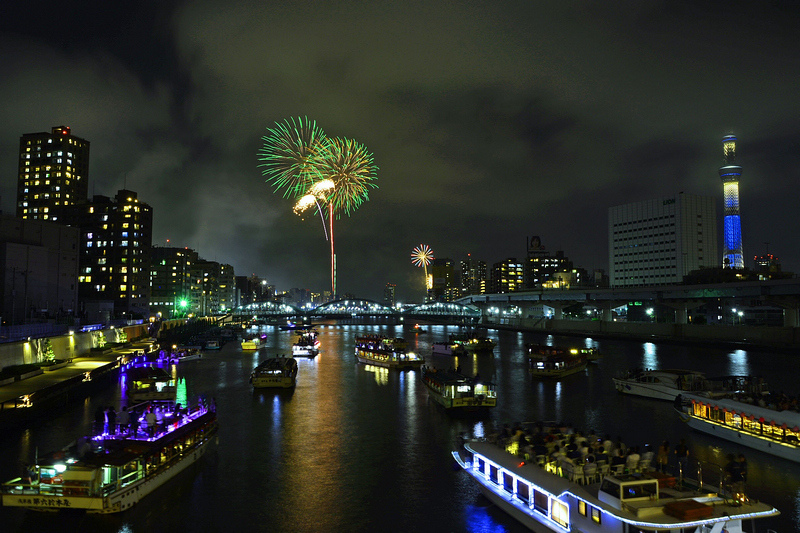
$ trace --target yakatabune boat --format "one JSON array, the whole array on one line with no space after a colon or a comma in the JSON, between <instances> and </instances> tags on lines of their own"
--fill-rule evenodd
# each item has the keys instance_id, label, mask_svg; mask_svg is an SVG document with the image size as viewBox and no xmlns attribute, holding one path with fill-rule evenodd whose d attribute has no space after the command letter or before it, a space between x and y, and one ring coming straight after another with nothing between
<instances>
[{"instance_id":1,"label":"yakatabune boat","mask_svg":"<svg viewBox=\"0 0 800 533\"><path fill-rule=\"evenodd\" d=\"M455 450L452 455L458 463L477 483L482 493L493 503L533 531L551 530L561 533L575 532L596 533L670 532L675 533L743 533L742 522L776 515L780 512L769 504L749 500L742 494L735 496L720 491L719 487L685 480L676 483L676 479L655 473L604 475L588 481L573 474L572 479L557 475L558 469L525 460L490 442L470 441L464 444L465 451Z\"/></svg>"},{"instance_id":2,"label":"yakatabune boat","mask_svg":"<svg viewBox=\"0 0 800 533\"><path fill-rule=\"evenodd\" d=\"M297 361L293 358L280 356L267 359L256 366L251 375L250 381L254 388L289 388L296 386L296 379L298 371L298 366Z\"/></svg>"},{"instance_id":3,"label":"yakatabune boat","mask_svg":"<svg viewBox=\"0 0 800 533\"><path fill-rule=\"evenodd\" d=\"M492 383L482 380L478 377L471 378L454 371L430 368L422 366L422 379L429 391L429 396L447 410L462 411L473 411L484 410L495 407L497 402L496 386Z\"/></svg>"},{"instance_id":4,"label":"yakatabune boat","mask_svg":"<svg viewBox=\"0 0 800 533\"><path fill-rule=\"evenodd\" d=\"M800 463L800 412L788 409L780 410L759 405L759 400L750 396L750 403L726 397L712 398L690 394L683 394L676 397L675 403L680 417L693 429L719 437L773 455Z\"/></svg>"},{"instance_id":5,"label":"yakatabune boat","mask_svg":"<svg viewBox=\"0 0 800 533\"><path fill-rule=\"evenodd\" d=\"M215 407L202 404L189 408L181 408L173 402L159 402L153 401L133 406L130 426L96 434L79 440L75 446L40 457L32 467L31 479L16 478L2 484L2 505L49 511L64 509L82 510L92 513L113 513L126 510L196 462L205 454L218 429ZM148 427L146 413L157 410L160 415L152 429Z\"/></svg>"},{"instance_id":6,"label":"yakatabune boat","mask_svg":"<svg viewBox=\"0 0 800 533\"><path fill-rule=\"evenodd\" d=\"M319 348L320 342L316 330L307 328L297 328L298 337L292 347L292 352L293 356L314 357L319 353Z\"/></svg>"},{"instance_id":7,"label":"yakatabune boat","mask_svg":"<svg viewBox=\"0 0 800 533\"><path fill-rule=\"evenodd\" d=\"M419 369L424 362L424 359L418 356L415 352L407 351L401 347L404 343L399 343L398 339L394 339L381 337L374 337L366 338L362 337L361 340L356 342L355 351L355 355L360 363L376 365L377 366L402 370L410 370Z\"/></svg>"},{"instance_id":8,"label":"yakatabune boat","mask_svg":"<svg viewBox=\"0 0 800 533\"><path fill-rule=\"evenodd\" d=\"M588 358L586 353L582 353L579 349L575 348L568 349L541 345L528 345L529 355L529 370L532 376L542 378L561 378L585 370L588 364Z\"/></svg>"}]
</instances>

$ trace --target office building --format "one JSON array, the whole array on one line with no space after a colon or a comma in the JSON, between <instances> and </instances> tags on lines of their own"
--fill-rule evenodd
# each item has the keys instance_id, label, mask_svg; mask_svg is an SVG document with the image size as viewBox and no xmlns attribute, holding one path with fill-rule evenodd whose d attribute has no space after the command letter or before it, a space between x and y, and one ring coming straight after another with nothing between
<instances>
[{"instance_id":1,"label":"office building","mask_svg":"<svg viewBox=\"0 0 800 533\"><path fill-rule=\"evenodd\" d=\"M85 202L88 194L89 142L72 135L69 127L58 126L52 128L50 133L45 132L25 134L20 138L16 216L28 220L44 220L60 223L64 208Z\"/></svg>"},{"instance_id":2,"label":"office building","mask_svg":"<svg viewBox=\"0 0 800 533\"><path fill-rule=\"evenodd\" d=\"M674 197L657 199L616 206L609 209L609 281L611 287L659 285L681 283L685 275L698 269L717 267L718 261L716 208L714 198L680 193Z\"/></svg>"},{"instance_id":3,"label":"office building","mask_svg":"<svg viewBox=\"0 0 800 533\"><path fill-rule=\"evenodd\" d=\"M739 182L742 171L742 167L735 164L736 154L736 136L728 135L723 138L723 151L725 164L717 170L723 183L724 203L724 229L722 263L722 268L744 269L744 260L742 242L741 221L739 197Z\"/></svg>"},{"instance_id":4,"label":"office building","mask_svg":"<svg viewBox=\"0 0 800 533\"><path fill-rule=\"evenodd\" d=\"M548 282L552 281L556 273L563 272L570 272L573 267L572 262L565 256L563 251L556 251L554 254L548 250L541 244L541 240L539 236L533 236L528 239L528 251L524 266L524 288L529 289L539 288L549 285Z\"/></svg>"}]
</instances>

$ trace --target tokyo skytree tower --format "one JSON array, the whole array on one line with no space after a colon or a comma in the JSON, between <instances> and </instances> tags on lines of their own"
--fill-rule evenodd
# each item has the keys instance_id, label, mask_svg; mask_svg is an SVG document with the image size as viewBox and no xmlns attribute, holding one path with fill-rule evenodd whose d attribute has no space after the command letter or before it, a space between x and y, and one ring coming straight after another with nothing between
<instances>
[{"instance_id":1,"label":"tokyo skytree tower","mask_svg":"<svg viewBox=\"0 0 800 533\"><path fill-rule=\"evenodd\" d=\"M723 268L744 269L744 263L742 241L740 207L739 198L739 181L742 171L742 167L735 164L737 138L731 134L723 138L724 165L717 170L723 183L724 201L724 237L722 263Z\"/></svg>"}]
</instances>

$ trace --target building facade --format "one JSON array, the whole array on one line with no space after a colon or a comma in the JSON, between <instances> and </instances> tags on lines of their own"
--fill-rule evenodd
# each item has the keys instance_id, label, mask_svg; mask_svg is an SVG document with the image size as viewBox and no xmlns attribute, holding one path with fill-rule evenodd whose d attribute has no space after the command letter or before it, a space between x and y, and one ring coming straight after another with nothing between
<instances>
[{"instance_id":1,"label":"building facade","mask_svg":"<svg viewBox=\"0 0 800 533\"><path fill-rule=\"evenodd\" d=\"M96 195L89 201L65 212L64 221L70 225L80 228L80 244L78 284L80 302L84 306L110 302L113 306L113 315L117 318L149 317L149 306L151 281L152 210L149 205L139 201L137 193L123 189L113 198Z\"/></svg>"},{"instance_id":2,"label":"building facade","mask_svg":"<svg viewBox=\"0 0 800 533\"><path fill-rule=\"evenodd\" d=\"M557 251L553 254L542 245L539 236L533 236L528 239L528 251L524 266L524 288L531 289L543 287L552 282L556 273L563 272L570 272L572 269L572 262L565 256L563 251Z\"/></svg>"},{"instance_id":3,"label":"building facade","mask_svg":"<svg viewBox=\"0 0 800 533\"><path fill-rule=\"evenodd\" d=\"M524 284L524 279L523 264L515 258L509 258L505 260L494 264L492 268L491 279L491 292L495 294L513 292L523 290Z\"/></svg>"},{"instance_id":4,"label":"building facade","mask_svg":"<svg viewBox=\"0 0 800 533\"><path fill-rule=\"evenodd\" d=\"M460 290L457 283L453 261L447 258L433 259L430 269L432 281L432 286L428 291L428 301L453 301L459 297Z\"/></svg>"},{"instance_id":5,"label":"building facade","mask_svg":"<svg viewBox=\"0 0 800 533\"><path fill-rule=\"evenodd\" d=\"M186 316L190 310L190 302L192 278L191 273L192 266L198 259L197 252L189 248L169 247L152 247L151 252L150 281L151 288L150 305L151 313L158 314L164 318L173 318Z\"/></svg>"},{"instance_id":6,"label":"building facade","mask_svg":"<svg viewBox=\"0 0 800 533\"><path fill-rule=\"evenodd\" d=\"M658 285L682 283L684 276L696 270L718 266L717 218L714 198L680 193L674 197L643 201L609 208L609 283L611 287Z\"/></svg>"},{"instance_id":7,"label":"building facade","mask_svg":"<svg viewBox=\"0 0 800 533\"><path fill-rule=\"evenodd\" d=\"M485 261L473 259L470 254L466 259L462 260L460 264L461 280L461 296L479 294L485 294L489 288L487 276L487 266Z\"/></svg>"},{"instance_id":8,"label":"building facade","mask_svg":"<svg viewBox=\"0 0 800 533\"><path fill-rule=\"evenodd\" d=\"M28 220L45 220L59 223L65 207L74 206L87 200L90 142L72 135L69 127L58 126L52 128L50 132L24 134L20 139L16 216Z\"/></svg>"},{"instance_id":9,"label":"building facade","mask_svg":"<svg viewBox=\"0 0 800 533\"><path fill-rule=\"evenodd\" d=\"M11 326L41 319L74 319L78 303L78 253L79 229L37 220L28 220L0 214L0 266L3 282L0 286L0 301L2 305L2 324Z\"/></svg>"}]
</instances>

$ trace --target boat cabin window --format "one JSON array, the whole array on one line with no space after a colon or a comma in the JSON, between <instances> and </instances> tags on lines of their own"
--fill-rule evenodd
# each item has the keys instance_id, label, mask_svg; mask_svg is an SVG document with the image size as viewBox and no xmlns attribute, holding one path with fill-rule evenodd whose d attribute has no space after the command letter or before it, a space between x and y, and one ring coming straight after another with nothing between
<instances>
[{"instance_id":1,"label":"boat cabin window","mask_svg":"<svg viewBox=\"0 0 800 533\"><path fill-rule=\"evenodd\" d=\"M547 494L540 491L534 490L533 501L533 506L534 510L544 515L546 515L548 511L549 498Z\"/></svg>"},{"instance_id":2,"label":"boat cabin window","mask_svg":"<svg viewBox=\"0 0 800 533\"><path fill-rule=\"evenodd\" d=\"M606 478L603 481L599 490L617 499L621 499L620 490L620 485L613 480Z\"/></svg>"},{"instance_id":3,"label":"boat cabin window","mask_svg":"<svg viewBox=\"0 0 800 533\"><path fill-rule=\"evenodd\" d=\"M622 490L622 501L627 500L641 498L648 498L652 495L656 495L656 492L654 484L648 483L639 484L623 485Z\"/></svg>"}]
</instances>

